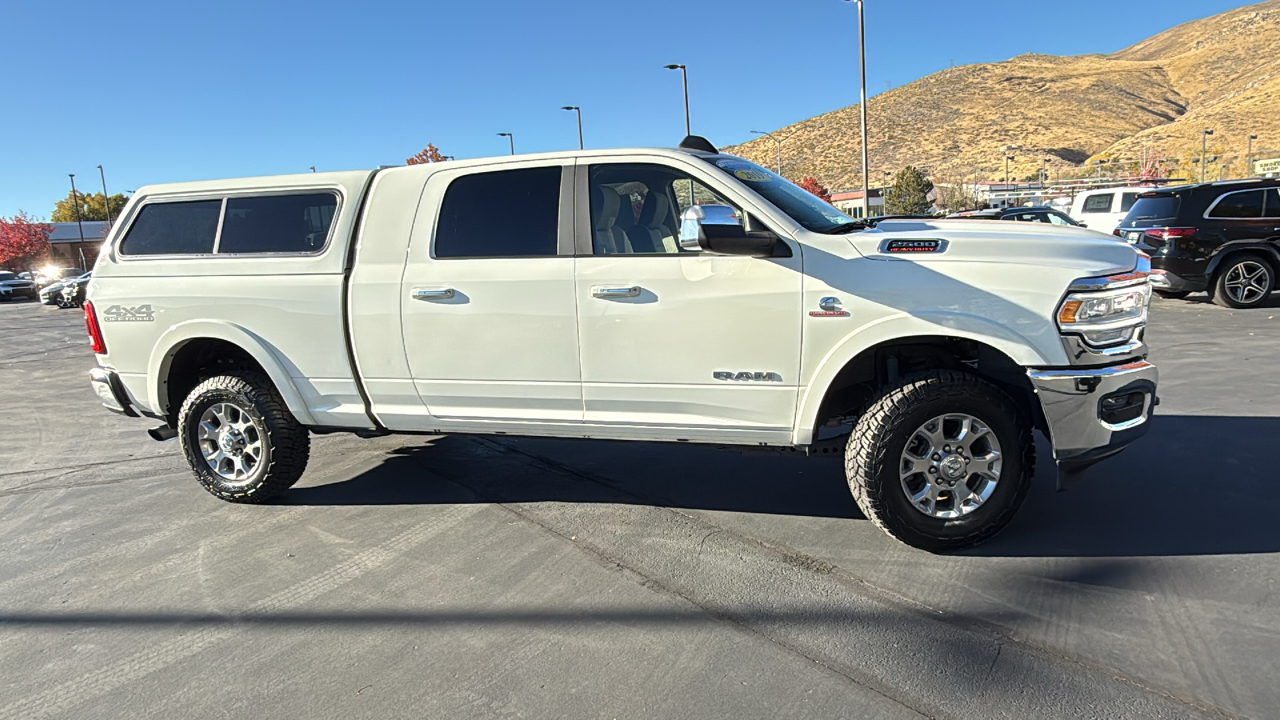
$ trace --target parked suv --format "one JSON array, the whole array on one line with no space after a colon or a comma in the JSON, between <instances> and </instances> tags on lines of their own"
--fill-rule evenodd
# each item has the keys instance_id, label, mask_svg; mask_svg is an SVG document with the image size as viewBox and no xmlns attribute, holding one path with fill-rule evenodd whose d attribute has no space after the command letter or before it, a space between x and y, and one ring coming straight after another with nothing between
<instances>
[{"instance_id":1,"label":"parked suv","mask_svg":"<svg viewBox=\"0 0 1280 720\"><path fill-rule=\"evenodd\" d=\"M1181 298L1198 291L1207 291L1216 303L1231 308L1250 308L1266 303L1280 273L1280 179L1253 179L1210 183L1167 188L1142 193L1115 233L1152 257L1152 284L1156 292L1166 298Z\"/></svg>"},{"instance_id":2,"label":"parked suv","mask_svg":"<svg viewBox=\"0 0 1280 720\"><path fill-rule=\"evenodd\" d=\"M999 220L1047 223L1066 226L1087 227L1084 223L1075 220L1057 209L1045 206L1017 207L977 210L962 212L949 215L946 219Z\"/></svg>"}]
</instances>

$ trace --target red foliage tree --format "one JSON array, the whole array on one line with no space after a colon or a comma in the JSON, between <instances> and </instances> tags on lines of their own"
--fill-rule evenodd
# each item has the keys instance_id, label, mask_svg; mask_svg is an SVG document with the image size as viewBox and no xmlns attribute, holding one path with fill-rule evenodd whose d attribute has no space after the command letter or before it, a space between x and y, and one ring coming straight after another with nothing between
<instances>
[{"instance_id":1,"label":"red foliage tree","mask_svg":"<svg viewBox=\"0 0 1280 720\"><path fill-rule=\"evenodd\" d=\"M830 203L831 197L828 189L818 183L818 182L813 176L807 176L798 181L797 185L807 191L824 201Z\"/></svg>"},{"instance_id":2,"label":"red foliage tree","mask_svg":"<svg viewBox=\"0 0 1280 720\"><path fill-rule=\"evenodd\" d=\"M442 162L444 159L438 149L433 144L429 144L426 148L406 160L406 165L411 165Z\"/></svg>"},{"instance_id":3,"label":"red foliage tree","mask_svg":"<svg viewBox=\"0 0 1280 720\"><path fill-rule=\"evenodd\" d=\"M0 216L0 264L30 265L48 251L48 239L53 230L53 226L36 220L20 210L16 215L9 219Z\"/></svg>"}]
</instances>

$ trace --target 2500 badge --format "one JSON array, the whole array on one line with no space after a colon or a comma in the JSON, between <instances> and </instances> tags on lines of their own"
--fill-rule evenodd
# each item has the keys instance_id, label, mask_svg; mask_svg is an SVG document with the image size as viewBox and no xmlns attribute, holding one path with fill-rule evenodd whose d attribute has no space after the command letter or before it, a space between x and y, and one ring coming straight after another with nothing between
<instances>
[{"instance_id":1,"label":"2500 badge","mask_svg":"<svg viewBox=\"0 0 1280 720\"><path fill-rule=\"evenodd\" d=\"M133 307L128 307L120 305L113 305L106 308L102 313L102 321L107 322L150 322L154 320L154 312L150 303Z\"/></svg>"}]
</instances>

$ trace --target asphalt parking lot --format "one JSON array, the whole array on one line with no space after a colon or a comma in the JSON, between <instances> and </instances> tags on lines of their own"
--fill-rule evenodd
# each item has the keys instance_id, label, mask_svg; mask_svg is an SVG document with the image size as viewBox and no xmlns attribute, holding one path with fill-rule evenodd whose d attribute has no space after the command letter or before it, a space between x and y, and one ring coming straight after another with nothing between
<instances>
[{"instance_id":1,"label":"asphalt parking lot","mask_svg":"<svg viewBox=\"0 0 1280 720\"><path fill-rule=\"evenodd\" d=\"M315 438L310 469L299 486L266 507L235 506L218 501L197 486L174 443L155 443L142 432L154 422L123 418L101 410L84 374L92 364L79 312L14 301L0 309L0 718L233 717L389 717L672 718L749 717L1159 718L1280 716L1280 523L1276 521L1280 409L1280 301L1263 310L1231 311L1195 299L1155 302L1148 337L1161 372L1162 405L1148 438L1058 494L1043 447L1035 486L1014 524L992 542L959 556L932 556L895 543L861 517L833 460L743 454L707 447L455 437Z\"/></svg>"}]
</instances>

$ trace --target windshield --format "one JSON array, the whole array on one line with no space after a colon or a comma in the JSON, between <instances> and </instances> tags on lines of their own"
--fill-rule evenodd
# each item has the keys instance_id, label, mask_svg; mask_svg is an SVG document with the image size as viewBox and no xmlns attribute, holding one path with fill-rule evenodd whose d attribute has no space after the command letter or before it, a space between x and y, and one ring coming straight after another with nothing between
<instances>
[{"instance_id":1,"label":"windshield","mask_svg":"<svg viewBox=\"0 0 1280 720\"><path fill-rule=\"evenodd\" d=\"M1165 221L1176 219L1180 203L1178 197L1174 195L1150 195L1139 197L1125 218L1120 224L1124 227L1136 222Z\"/></svg>"},{"instance_id":2,"label":"windshield","mask_svg":"<svg viewBox=\"0 0 1280 720\"><path fill-rule=\"evenodd\" d=\"M717 156L704 158L716 168L740 181L770 202L808 230L823 233L828 233L847 226L860 226L856 221L833 206L786 179L752 162L733 156Z\"/></svg>"}]
</instances>

